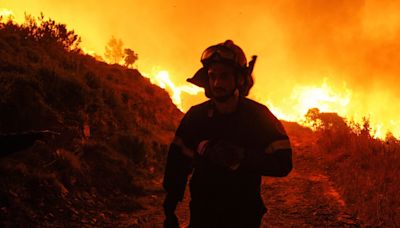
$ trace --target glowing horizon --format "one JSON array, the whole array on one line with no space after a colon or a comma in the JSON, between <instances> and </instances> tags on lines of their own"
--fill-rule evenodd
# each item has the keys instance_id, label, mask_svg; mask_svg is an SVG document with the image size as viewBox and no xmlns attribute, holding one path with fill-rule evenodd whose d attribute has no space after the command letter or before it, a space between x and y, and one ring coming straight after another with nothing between
<instances>
[{"instance_id":1,"label":"glowing horizon","mask_svg":"<svg viewBox=\"0 0 400 228\"><path fill-rule=\"evenodd\" d=\"M239 0L225 2L182 0L170 2L152 0L144 2L136 0L119 0L99 3L93 0L82 1L72 0L61 4L48 0L25 0L23 1L2 1L0 8L0 15L6 16L13 15L18 22L22 22L25 12L37 17L41 12L60 23L65 23L69 29L74 29L82 38L81 46L85 52L102 56L108 40L113 36L122 39L125 47L133 49L139 56L136 67L142 72L148 72L153 77L158 77L165 85L175 103L183 111L205 99L204 95L186 82L186 78L191 77L201 65L199 60L201 52L210 45L230 39L243 48L249 58L253 53L259 56L254 72L255 85L251 92L250 97L269 106L281 116L291 119L298 119L309 106L317 106L322 111L334 111L348 118L359 119L366 115L376 127L379 135L385 135L385 129L391 130L396 137L400 137L400 105L400 91L399 87L400 59L400 2L385 0L365 0L330 2L322 0L245 1ZM156 67L165 71L161 76L152 71Z\"/></svg>"}]
</instances>

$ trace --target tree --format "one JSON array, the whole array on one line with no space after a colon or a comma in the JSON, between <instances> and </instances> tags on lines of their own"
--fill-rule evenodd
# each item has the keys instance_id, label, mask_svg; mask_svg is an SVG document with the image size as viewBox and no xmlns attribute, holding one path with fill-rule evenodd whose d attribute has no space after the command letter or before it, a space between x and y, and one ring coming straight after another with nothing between
<instances>
[{"instance_id":1,"label":"tree","mask_svg":"<svg viewBox=\"0 0 400 228\"><path fill-rule=\"evenodd\" d=\"M112 63L120 63L120 62L124 56L123 48L123 43L121 39L116 39L113 35L107 44L107 45L105 48L105 58L109 60Z\"/></svg>"},{"instance_id":2,"label":"tree","mask_svg":"<svg viewBox=\"0 0 400 228\"><path fill-rule=\"evenodd\" d=\"M305 116L306 120L306 124L307 122L313 129L318 130L334 130L343 129L348 130L349 127L347 125L344 119L336 113L334 112L322 112L317 108L313 108L309 109Z\"/></svg>"},{"instance_id":3,"label":"tree","mask_svg":"<svg viewBox=\"0 0 400 228\"><path fill-rule=\"evenodd\" d=\"M66 24L61 24L56 22L50 18L46 20L44 15L42 12L37 19L30 15L25 14L25 22L20 25L15 24L10 17L7 22L2 22L3 17L0 17L0 28L4 31L11 31L20 33L26 40L32 40L46 47L47 49L52 48L61 48L68 51L80 51L79 45L81 41L80 37L72 30L68 30Z\"/></svg>"},{"instance_id":4,"label":"tree","mask_svg":"<svg viewBox=\"0 0 400 228\"><path fill-rule=\"evenodd\" d=\"M75 34L73 30L69 31L67 29L66 24L62 24L58 23L51 19L46 20L42 12L38 19L39 23L40 21L40 26L37 28L36 35L38 39L45 43L57 43L63 48L67 50L73 50L77 49L81 40L79 36Z\"/></svg>"},{"instance_id":5,"label":"tree","mask_svg":"<svg viewBox=\"0 0 400 228\"><path fill-rule=\"evenodd\" d=\"M138 60L138 54L133 51L133 50L129 48L125 48L127 49L124 49L125 57L124 56L125 66L127 67L132 66L130 65L134 64L134 62Z\"/></svg>"},{"instance_id":6,"label":"tree","mask_svg":"<svg viewBox=\"0 0 400 228\"><path fill-rule=\"evenodd\" d=\"M320 110L317 108L310 108L306 114L305 113L306 123L308 124L315 130L321 126L322 124L320 118L320 114L321 116Z\"/></svg>"}]
</instances>

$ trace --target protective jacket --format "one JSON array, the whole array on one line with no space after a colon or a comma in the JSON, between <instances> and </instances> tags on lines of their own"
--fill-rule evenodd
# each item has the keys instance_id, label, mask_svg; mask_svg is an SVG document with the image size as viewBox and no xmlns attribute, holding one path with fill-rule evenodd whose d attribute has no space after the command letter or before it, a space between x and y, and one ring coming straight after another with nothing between
<instances>
[{"instance_id":1,"label":"protective jacket","mask_svg":"<svg viewBox=\"0 0 400 228\"><path fill-rule=\"evenodd\" d=\"M292 153L288 136L279 120L263 105L246 98L240 98L237 110L230 114L222 114L217 111L210 100L192 107L184 116L176 132L176 136L169 149L163 185L169 197L182 201L188 177L192 173L190 184L191 200L190 204L191 216L191 227L258 227L262 216L266 211L260 194L261 176L284 177L292 170ZM244 149L246 155L236 170L232 171L214 164L197 153L199 145L205 140L213 141L224 140Z\"/></svg>"}]
</instances>

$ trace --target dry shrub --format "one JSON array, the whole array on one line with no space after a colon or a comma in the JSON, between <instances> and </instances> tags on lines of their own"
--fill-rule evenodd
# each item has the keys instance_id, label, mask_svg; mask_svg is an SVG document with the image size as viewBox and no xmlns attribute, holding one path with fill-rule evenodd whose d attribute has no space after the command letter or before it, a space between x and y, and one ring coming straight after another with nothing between
<instances>
[{"instance_id":1,"label":"dry shrub","mask_svg":"<svg viewBox=\"0 0 400 228\"><path fill-rule=\"evenodd\" d=\"M58 149L56 152L56 153L59 158L64 160L68 162L68 167L70 167L77 171L82 171L82 163L77 155L65 149Z\"/></svg>"},{"instance_id":2,"label":"dry shrub","mask_svg":"<svg viewBox=\"0 0 400 228\"><path fill-rule=\"evenodd\" d=\"M0 131L7 132L24 131L34 129L45 129L52 125L56 125L56 113L47 106L43 101L43 97L39 90L39 85L35 79L18 74L4 73L0 73L0 91L2 91L2 96L0 100Z\"/></svg>"},{"instance_id":3,"label":"dry shrub","mask_svg":"<svg viewBox=\"0 0 400 228\"><path fill-rule=\"evenodd\" d=\"M47 68L40 68L36 74L41 86L44 94L46 94L46 99L49 104L58 109L72 111L79 110L86 101L85 92L83 87L79 81L71 77L67 77L56 71L50 70Z\"/></svg>"},{"instance_id":4,"label":"dry shrub","mask_svg":"<svg viewBox=\"0 0 400 228\"><path fill-rule=\"evenodd\" d=\"M314 110L308 117L309 121L315 121L316 131L319 137L318 143L319 149L322 153L326 154L327 172L343 196L349 208L353 211L367 224L373 226L397 227L400 226L400 201L397 195L400 189L398 183L400 183L400 145L399 141L389 134L386 140L377 139L372 136L369 120L366 117L361 125L353 123L347 124L341 117L329 118L325 118L328 116L332 117L334 114L319 113Z\"/></svg>"},{"instance_id":5,"label":"dry shrub","mask_svg":"<svg viewBox=\"0 0 400 228\"><path fill-rule=\"evenodd\" d=\"M86 82L86 83L90 88L94 89L98 89L100 87L100 83L99 80L95 74L96 73L94 73L90 71L89 71L84 74L84 78Z\"/></svg>"},{"instance_id":6,"label":"dry shrub","mask_svg":"<svg viewBox=\"0 0 400 228\"><path fill-rule=\"evenodd\" d=\"M18 132L49 129L59 133L56 137L36 144L29 149L10 155L10 159L4 158L0 163L2 189L0 191L1 206L0 225L8 227L18 223L22 226L52 226L59 227L63 221L68 221L70 226L81 225L79 216L90 215L96 218L100 222L103 218L99 215L111 210L117 217L120 211L130 211L140 209L141 205L136 201L138 195L150 194L161 189L161 184L153 181L160 178L165 159L167 144L171 141L182 114L173 104L165 91L153 85L136 70L117 65L110 65L83 54L76 50L79 39L63 25L59 25L51 20L38 19L39 23L28 17L26 24L4 23L0 20L0 117L0 133ZM85 133L85 129L90 129L90 134ZM50 212L53 218L47 217Z\"/></svg>"},{"instance_id":7,"label":"dry shrub","mask_svg":"<svg viewBox=\"0 0 400 228\"><path fill-rule=\"evenodd\" d=\"M147 151L147 147L144 141L138 138L128 134L124 134L124 135L117 136L114 146L116 150L125 155L131 160L135 163L143 163L145 160Z\"/></svg>"}]
</instances>

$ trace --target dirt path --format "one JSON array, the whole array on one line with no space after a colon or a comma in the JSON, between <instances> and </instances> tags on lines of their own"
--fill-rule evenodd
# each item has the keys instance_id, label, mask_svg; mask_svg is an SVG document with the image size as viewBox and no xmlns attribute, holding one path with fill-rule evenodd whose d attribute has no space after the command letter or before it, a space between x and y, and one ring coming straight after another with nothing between
<instances>
[{"instance_id":1,"label":"dirt path","mask_svg":"<svg viewBox=\"0 0 400 228\"><path fill-rule=\"evenodd\" d=\"M263 226L274 227L361 227L360 221L353 217L346 208L346 204L329 179L325 174L316 156L312 154L312 145L313 141L311 138L307 139L292 136L291 141L294 148L294 169L288 177L284 178L263 178L263 184L262 193L264 201L268 208L268 212L263 219Z\"/></svg>"},{"instance_id":2,"label":"dirt path","mask_svg":"<svg viewBox=\"0 0 400 228\"><path fill-rule=\"evenodd\" d=\"M314 140L303 136L299 137L292 135L291 140L294 150L294 169L288 177L284 178L263 178L262 194L268 211L263 220L262 227L360 227L361 223L349 213L343 200L329 179L325 174L316 156L312 154L312 144ZM163 216L161 208L162 200L164 196L161 190L160 191L148 196L143 197L139 200L147 207L144 210L137 212L133 215L122 215L119 221L119 226L141 227L162 227ZM187 193L184 202L177 208L177 214L180 219L180 223L184 227L188 224L189 216L188 207L189 197Z\"/></svg>"}]
</instances>

